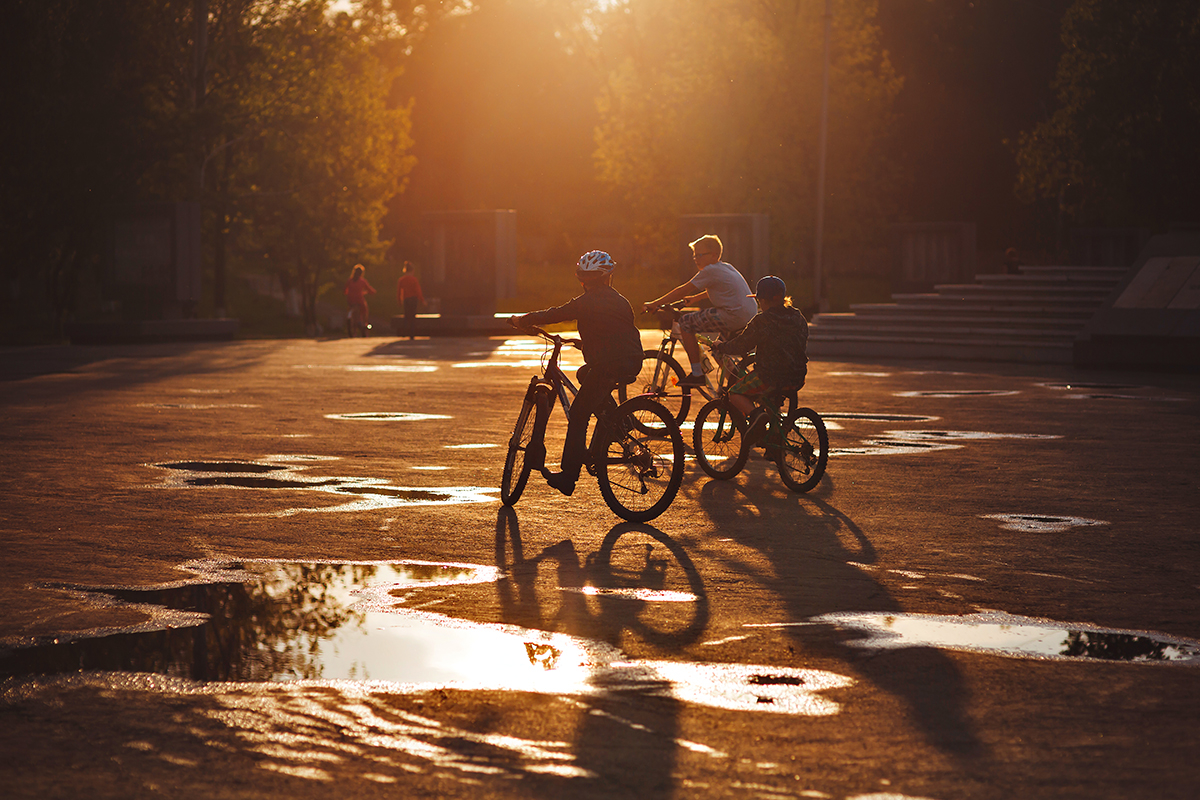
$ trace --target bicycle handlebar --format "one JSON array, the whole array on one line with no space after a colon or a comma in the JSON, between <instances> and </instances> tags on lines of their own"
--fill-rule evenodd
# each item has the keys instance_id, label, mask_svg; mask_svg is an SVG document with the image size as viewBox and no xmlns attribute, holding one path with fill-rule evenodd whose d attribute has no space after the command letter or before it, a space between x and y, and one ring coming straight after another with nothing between
<instances>
[{"instance_id":1,"label":"bicycle handlebar","mask_svg":"<svg viewBox=\"0 0 1200 800\"><path fill-rule=\"evenodd\" d=\"M553 342L557 341L563 344L569 345L577 349L582 349L582 341L578 339L560 336L556 334L552 334L537 326L521 327L515 322L516 318L509 318L509 324L520 332L530 335L539 336Z\"/></svg>"}]
</instances>

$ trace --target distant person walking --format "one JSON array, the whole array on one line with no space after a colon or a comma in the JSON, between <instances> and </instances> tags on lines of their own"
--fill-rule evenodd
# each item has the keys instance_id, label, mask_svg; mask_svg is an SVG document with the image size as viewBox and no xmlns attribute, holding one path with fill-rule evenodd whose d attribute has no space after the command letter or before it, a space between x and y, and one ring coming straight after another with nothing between
<instances>
[{"instance_id":1,"label":"distant person walking","mask_svg":"<svg viewBox=\"0 0 1200 800\"><path fill-rule=\"evenodd\" d=\"M357 330L364 337L369 327L369 311L366 297L370 294L375 294L376 290L365 279L365 267L361 264L356 264L344 288L344 292L349 306L349 311L347 319L347 335L354 336Z\"/></svg>"},{"instance_id":2,"label":"distant person walking","mask_svg":"<svg viewBox=\"0 0 1200 800\"><path fill-rule=\"evenodd\" d=\"M408 260L403 263L402 273L397 283L397 303L402 306L405 320L405 332L411 340L415 339L415 318L418 305L423 305L425 301L419 281L411 270L411 264Z\"/></svg>"}]
</instances>

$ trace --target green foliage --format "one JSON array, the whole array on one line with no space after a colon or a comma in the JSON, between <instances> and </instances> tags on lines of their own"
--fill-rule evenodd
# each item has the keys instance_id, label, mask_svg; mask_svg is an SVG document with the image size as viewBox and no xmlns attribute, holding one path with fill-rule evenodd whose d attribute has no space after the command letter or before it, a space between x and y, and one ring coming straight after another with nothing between
<instances>
[{"instance_id":1,"label":"green foliage","mask_svg":"<svg viewBox=\"0 0 1200 800\"><path fill-rule=\"evenodd\" d=\"M1065 49L1054 84L1059 105L1050 117L1020 137L1018 152L1019 174L1016 191L1027 203L1045 199L1056 205L1061 215L1077 224L1161 226L1174 219L1200 218L1196 186L1200 176L1200 37L1200 5L1169 0L1076 0L1063 19L1062 38Z\"/></svg>"},{"instance_id":2,"label":"green foliage","mask_svg":"<svg viewBox=\"0 0 1200 800\"><path fill-rule=\"evenodd\" d=\"M268 268L302 293L307 324L314 328L315 295L355 262L382 257L379 224L389 200L404 189L404 178L413 166L408 108L389 99L399 69L384 67L380 57L405 46L436 16L463 6L458 2L416 4L392 0L360 0L351 14L331 14L329 0L112 0L101 5L87 0L14 0L7 18L0 49L8 77L1 103L7 117L20 123L0 128L4 191L0 217L0 265L15 308L47 302L60 325L77 308L76 287L82 282L102 285L114 213L137 202L199 200L204 210L205 261L213 267L216 306L223 307L226 270ZM196 13L204 13L204 37L197 36Z\"/></svg>"},{"instance_id":3,"label":"green foliage","mask_svg":"<svg viewBox=\"0 0 1200 800\"><path fill-rule=\"evenodd\" d=\"M677 214L689 213L770 212L774 253L795 255L811 241L815 210L823 41L823 3L788 0L628 0L612 9L601 44L613 66L600 100L602 122L597 132L597 162L603 179L623 196L640 222L638 231L652 251L667 259ZM834 4L830 85L827 223L830 241L850 240L874 231L888 210L897 176L881 145L890 117L890 106L901 84L880 48L873 1L841 0Z\"/></svg>"}]
</instances>

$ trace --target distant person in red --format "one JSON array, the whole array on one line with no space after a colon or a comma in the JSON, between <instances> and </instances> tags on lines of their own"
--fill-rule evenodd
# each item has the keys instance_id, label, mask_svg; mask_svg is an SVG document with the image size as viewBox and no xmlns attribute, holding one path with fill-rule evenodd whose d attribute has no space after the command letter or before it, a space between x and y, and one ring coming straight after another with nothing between
<instances>
[{"instance_id":1,"label":"distant person in red","mask_svg":"<svg viewBox=\"0 0 1200 800\"><path fill-rule=\"evenodd\" d=\"M369 326L369 312L366 296L377 292L367 281L364 274L365 269L362 264L357 264L353 269L351 276L343 289L350 308L351 316L348 320L351 336L354 332L354 326L352 322L353 314L356 310L359 315L359 326L364 337Z\"/></svg>"},{"instance_id":2,"label":"distant person in red","mask_svg":"<svg viewBox=\"0 0 1200 800\"><path fill-rule=\"evenodd\" d=\"M408 260L403 263L402 273L397 284L397 303L403 307L405 322L405 330L410 340L415 339L415 318L418 305L424 304L425 300L419 282L411 269L411 264Z\"/></svg>"}]
</instances>

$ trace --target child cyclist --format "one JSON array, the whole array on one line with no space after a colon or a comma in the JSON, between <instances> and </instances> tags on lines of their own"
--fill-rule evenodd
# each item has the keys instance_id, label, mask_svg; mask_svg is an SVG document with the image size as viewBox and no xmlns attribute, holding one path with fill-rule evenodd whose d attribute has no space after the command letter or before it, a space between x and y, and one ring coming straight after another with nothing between
<instances>
[{"instance_id":1,"label":"child cyclist","mask_svg":"<svg viewBox=\"0 0 1200 800\"><path fill-rule=\"evenodd\" d=\"M584 290L582 294L560 306L530 313L513 319L512 324L521 328L576 320L586 365L579 370L580 389L571 406L559 473L542 471L550 485L565 495L572 494L586 455L586 437L589 417L601 410L618 384L631 384L640 372L643 352L639 333L629 301L611 286L612 273L616 265L608 253L596 250L582 255L576 267L576 275Z\"/></svg>"},{"instance_id":2,"label":"child cyclist","mask_svg":"<svg viewBox=\"0 0 1200 800\"><path fill-rule=\"evenodd\" d=\"M801 311L792 307L790 298L785 297L786 287L783 280L774 276L765 276L758 281L754 297L761 311L753 317L740 334L727 341L718 343L713 349L715 353L737 355L755 351L755 367L728 389L730 402L748 419L754 407L754 399L774 390L795 391L804 385L807 372L807 353L808 323Z\"/></svg>"},{"instance_id":3,"label":"child cyclist","mask_svg":"<svg viewBox=\"0 0 1200 800\"><path fill-rule=\"evenodd\" d=\"M649 312L680 299L694 299L707 295L713 307L682 315L674 332L682 343L690 361L690 374L678 382L680 386L701 386L706 383L696 332L709 331L727 334L741 330L756 313L755 304L751 301L747 282L738 270L722 260L723 246L718 235L708 234L688 244L698 273L688 282L679 286L657 299L644 304L644 311Z\"/></svg>"}]
</instances>

